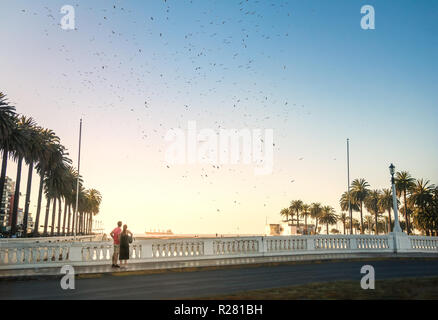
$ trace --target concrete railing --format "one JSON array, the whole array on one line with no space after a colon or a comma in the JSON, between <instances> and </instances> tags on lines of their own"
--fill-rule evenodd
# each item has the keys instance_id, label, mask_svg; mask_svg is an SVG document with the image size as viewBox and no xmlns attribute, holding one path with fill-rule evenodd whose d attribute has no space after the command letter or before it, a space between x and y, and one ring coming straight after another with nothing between
<instances>
[{"instance_id":1,"label":"concrete railing","mask_svg":"<svg viewBox=\"0 0 438 320\"><path fill-rule=\"evenodd\" d=\"M207 238L151 239L134 241L130 246L130 263L174 261L187 261L191 260L282 256L295 255L312 255L338 253L354 254L361 253L384 253L401 252L438 253L438 237L408 236L402 233L391 233L386 235L325 235L303 236L270 236L266 237L256 236L251 237ZM14 269L48 267L57 267L67 264L75 266L110 264L113 251L112 241L77 242L8 242L0 241L0 269Z\"/></svg>"},{"instance_id":2,"label":"concrete railing","mask_svg":"<svg viewBox=\"0 0 438 320\"><path fill-rule=\"evenodd\" d=\"M36 242L45 242L43 243L50 242L54 242L77 241L81 242L86 241L95 241L99 240L99 242L102 238L101 234L97 235L92 235L70 236L63 236L43 237L39 237L17 238L1 238L0 240L0 244L3 243L15 243Z\"/></svg>"}]
</instances>

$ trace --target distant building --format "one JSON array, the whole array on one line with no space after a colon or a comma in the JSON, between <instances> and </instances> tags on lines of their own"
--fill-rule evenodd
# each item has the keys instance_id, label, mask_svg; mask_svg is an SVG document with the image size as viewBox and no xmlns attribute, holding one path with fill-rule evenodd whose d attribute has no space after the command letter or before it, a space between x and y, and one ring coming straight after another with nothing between
<instances>
[{"instance_id":1,"label":"distant building","mask_svg":"<svg viewBox=\"0 0 438 320\"><path fill-rule=\"evenodd\" d=\"M7 177L6 178L3 193L1 197L0 208L0 225L1 227L5 227L11 224L10 218L11 212L12 214L13 195L15 191L15 183L11 178Z\"/></svg>"},{"instance_id":2,"label":"distant building","mask_svg":"<svg viewBox=\"0 0 438 320\"><path fill-rule=\"evenodd\" d=\"M299 235L314 234L315 230L315 226L312 224L308 224L307 226L307 230L305 224L300 224L299 229L297 225L298 224L295 224L287 222L280 222L282 223L268 224L267 223L265 230L265 234L270 236L287 235Z\"/></svg>"}]
</instances>

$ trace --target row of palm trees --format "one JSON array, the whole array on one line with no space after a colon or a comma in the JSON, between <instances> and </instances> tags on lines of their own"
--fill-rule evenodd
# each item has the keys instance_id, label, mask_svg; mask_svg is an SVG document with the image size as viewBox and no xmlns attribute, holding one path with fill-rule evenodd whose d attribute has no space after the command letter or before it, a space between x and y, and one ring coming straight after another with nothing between
<instances>
[{"instance_id":1,"label":"row of palm trees","mask_svg":"<svg viewBox=\"0 0 438 320\"><path fill-rule=\"evenodd\" d=\"M285 222L297 222L297 228L300 229L300 218L304 219L305 228L304 229L306 233L308 229L308 217L314 219L315 223L315 231L318 232L318 223L325 225L327 234L329 234L329 225L333 225L337 223L338 218L333 207L326 205L322 205L318 202L310 204L306 204L299 200L293 200L288 208L284 208L280 211L280 215L283 217Z\"/></svg>"},{"instance_id":2,"label":"row of palm trees","mask_svg":"<svg viewBox=\"0 0 438 320\"><path fill-rule=\"evenodd\" d=\"M82 178L74 167L65 147L61 144L60 140L52 130L40 127L32 118L17 114L14 106L10 105L5 95L0 92L0 149L2 156L2 162L0 180L0 195L2 195L5 186L7 165L9 160L15 161L17 165L17 172L14 199L12 209L11 236L17 232L17 215L19 203L21 178L23 163L28 166L28 175L23 219L24 233L26 237L29 211L32 177L35 170L40 179L34 229L32 233L35 237L40 235L39 227L41 218L41 206L44 192L46 200L46 208L44 218L42 235L47 236L77 234L90 234L92 230L92 217L98 213L100 204L102 200L101 194L95 189L84 189ZM76 209L77 184L79 180L78 205ZM49 222L50 210L50 205L52 210L51 220Z\"/></svg>"},{"instance_id":3,"label":"row of palm trees","mask_svg":"<svg viewBox=\"0 0 438 320\"><path fill-rule=\"evenodd\" d=\"M400 225L409 235L416 229L427 235L437 234L438 230L438 187L432 184L427 180L413 178L408 171L396 172L394 182L395 182L397 202L398 206L402 204L400 211L404 219ZM360 212L360 229L363 234L366 228L364 221L363 212L364 207L370 214L374 216L374 233L379 234L379 223L382 224L381 215L387 212L387 231L391 232L393 223L391 215L393 208L393 197L391 189L370 189L369 183L364 179L355 179L352 183L350 193L346 192L341 196L340 203L341 210L348 212L349 198L350 198L350 211Z\"/></svg>"},{"instance_id":4,"label":"row of palm trees","mask_svg":"<svg viewBox=\"0 0 438 320\"><path fill-rule=\"evenodd\" d=\"M290 206L281 210L280 214L287 221L296 221L299 230L300 224L300 218L304 218L306 231L308 216L315 220L315 231L318 232L318 222L326 225L327 235L329 231L329 226L341 221L343 225L344 235L349 228L351 234L358 229L362 235L367 229L369 233L379 234L379 232L391 232L394 224L391 215L393 207L393 198L391 189L370 189L369 183L364 179L354 179L349 192L344 192L339 201L342 212L338 215L331 206L323 206L319 203L306 204L299 200L291 201ZM396 172L395 179L396 192L398 206L403 203L400 211L404 217L404 221L400 221L400 226L410 235L414 228L427 235L438 235L438 187L423 179L415 179L406 171ZM349 210L360 213L360 221L354 218L350 219ZM364 217L364 208L371 214ZM388 217L381 217L386 212Z\"/></svg>"}]
</instances>

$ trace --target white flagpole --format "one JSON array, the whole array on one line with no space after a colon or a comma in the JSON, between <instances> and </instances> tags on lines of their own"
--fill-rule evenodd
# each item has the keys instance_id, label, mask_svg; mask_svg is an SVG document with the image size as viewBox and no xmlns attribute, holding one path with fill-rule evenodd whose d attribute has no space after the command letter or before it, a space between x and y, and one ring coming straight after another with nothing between
<instances>
[{"instance_id":1,"label":"white flagpole","mask_svg":"<svg viewBox=\"0 0 438 320\"><path fill-rule=\"evenodd\" d=\"M76 240L76 230L78 226L78 221L76 221L78 209L79 192L79 188L80 168L80 160L81 142L82 122L82 118L80 119L79 138L79 143L78 162L78 171L76 191L76 203L74 215L75 226L74 231L74 240Z\"/></svg>"},{"instance_id":2,"label":"white flagpole","mask_svg":"<svg viewBox=\"0 0 438 320\"><path fill-rule=\"evenodd\" d=\"M349 140L347 137L347 172L348 186L348 190L347 194L348 198L348 207L350 219L350 234L353 234L352 221L352 213L350 199L350 186L349 163Z\"/></svg>"}]
</instances>

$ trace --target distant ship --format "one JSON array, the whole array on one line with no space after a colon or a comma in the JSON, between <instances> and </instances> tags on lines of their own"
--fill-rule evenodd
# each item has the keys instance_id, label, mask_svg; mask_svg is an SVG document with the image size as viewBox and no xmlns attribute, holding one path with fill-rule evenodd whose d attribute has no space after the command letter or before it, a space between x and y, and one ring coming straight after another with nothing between
<instances>
[{"instance_id":1,"label":"distant ship","mask_svg":"<svg viewBox=\"0 0 438 320\"><path fill-rule=\"evenodd\" d=\"M156 230L152 231L147 231L144 233L148 236L154 236L169 235L173 235L173 233L170 229L166 231L159 231L161 230L155 231Z\"/></svg>"}]
</instances>

